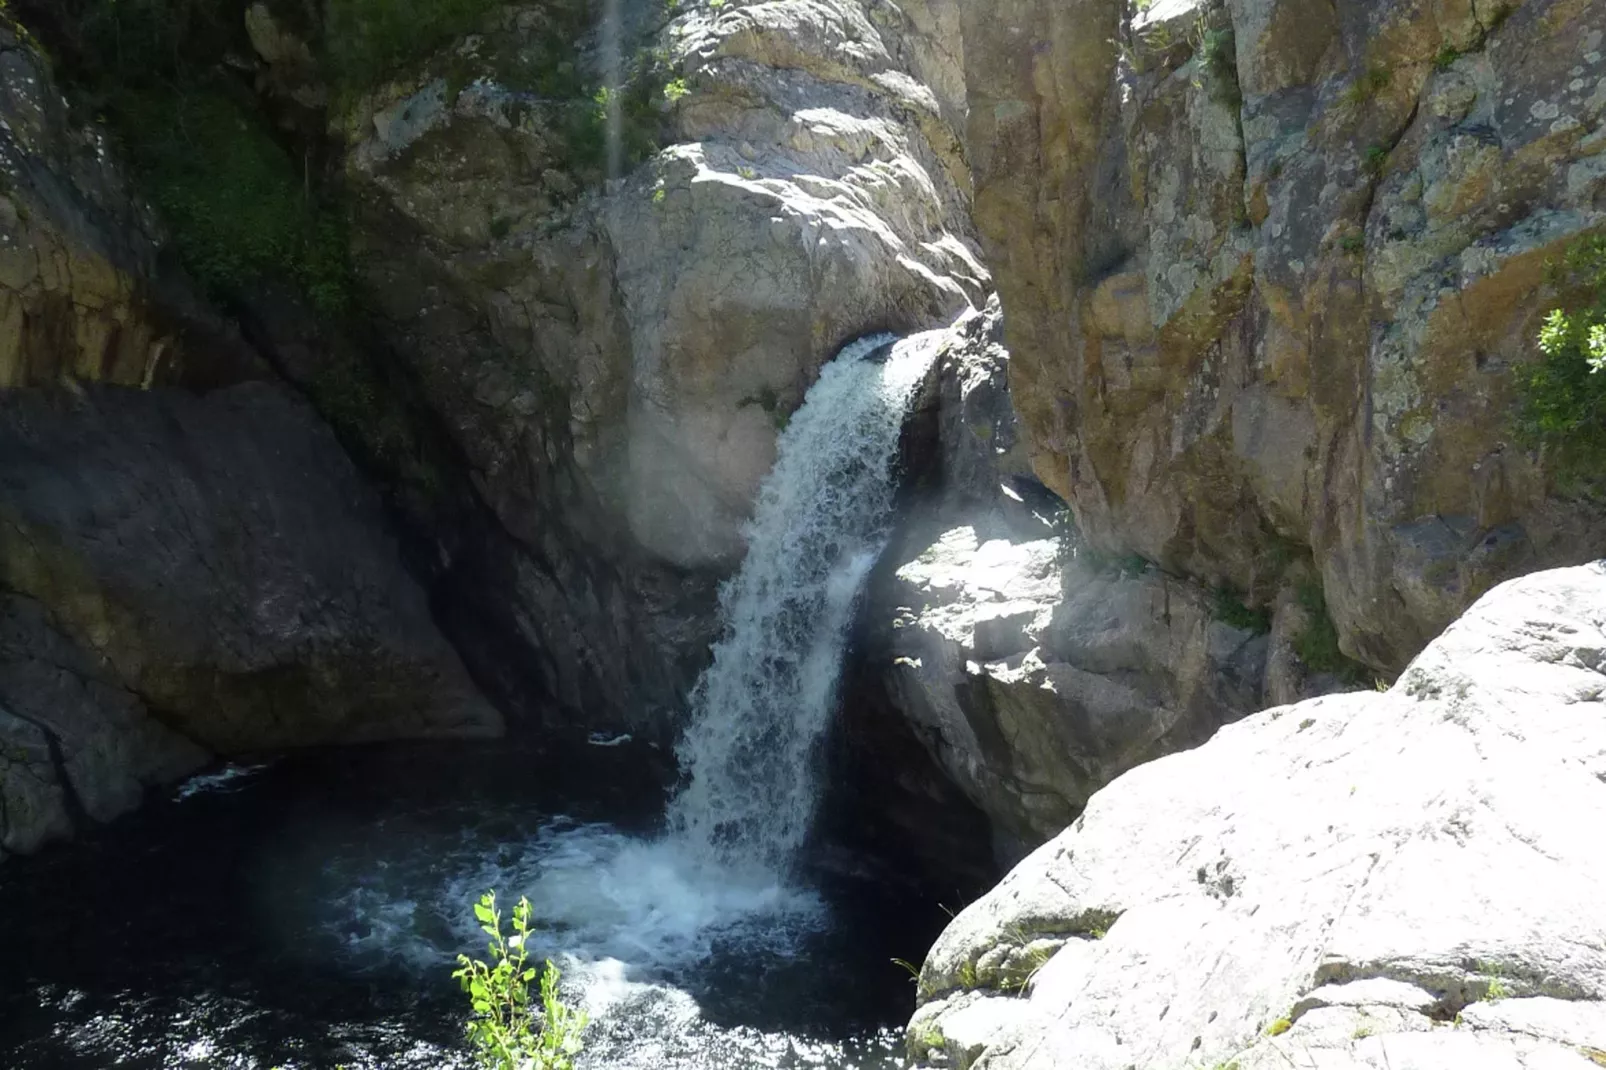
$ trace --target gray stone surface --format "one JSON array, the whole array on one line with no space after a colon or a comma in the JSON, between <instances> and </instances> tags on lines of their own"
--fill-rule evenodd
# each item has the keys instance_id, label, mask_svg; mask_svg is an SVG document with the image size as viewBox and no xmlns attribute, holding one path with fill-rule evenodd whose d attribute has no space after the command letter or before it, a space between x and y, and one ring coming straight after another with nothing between
<instances>
[{"instance_id":1,"label":"gray stone surface","mask_svg":"<svg viewBox=\"0 0 1606 1070\"><path fill-rule=\"evenodd\" d=\"M949 328L914 426L930 428L913 456L911 500L866 602L866 616L886 692L938 762L993 823L995 851L1008 862L1016 860L1074 820L1092 792L1140 762L1201 741L1220 724L1259 707L1267 640L1215 621L1211 600L1194 584L1150 570L1127 571L1095 557L1054 514L1065 507L1034 480L1011 403L1000 310L996 299Z\"/></svg>"},{"instance_id":2,"label":"gray stone surface","mask_svg":"<svg viewBox=\"0 0 1606 1070\"><path fill-rule=\"evenodd\" d=\"M137 391L114 387L0 391L0 734L7 741L0 766L0 846L23 851L66 832L76 818L107 820L137 804L144 786L171 780L218 755L303 745L411 737L488 735L500 730L500 717L481 698L430 618L422 591L403 568L376 499L311 409L275 386L248 383L199 397L177 390Z\"/></svg>"},{"instance_id":3,"label":"gray stone surface","mask_svg":"<svg viewBox=\"0 0 1606 1070\"><path fill-rule=\"evenodd\" d=\"M550 665L552 696L577 719L666 736L715 634L712 591L740 560L754 492L774 461L776 436L823 366L843 344L872 331L937 328L986 299L989 279L970 242L967 171L953 124L964 115L951 1L867 5L855 0L776 0L760 4L681 4L668 23L625 45L660 48L685 95L653 104L663 143L643 164L605 184L576 174L551 110L532 106L498 60L540 48L552 30L539 4L510 5L451 55L452 79L432 60L335 116L346 139L345 175L363 205L353 232L357 259L387 339L409 361L465 459L475 487L528 557L503 593L524 625L532 657Z\"/></svg>"},{"instance_id":4,"label":"gray stone surface","mask_svg":"<svg viewBox=\"0 0 1606 1070\"><path fill-rule=\"evenodd\" d=\"M1023 542L979 537L974 526L952 528L897 569L891 611L896 614L889 681L895 702L924 733L946 770L994 820L1002 854L1017 856L1057 833L1079 814L1091 794L1127 769L1171 751L1201 742L1218 726L1257 707L1261 691L1267 640L1214 620L1209 600L1191 584L1151 571L1126 575L1062 559L1061 543L1053 539Z\"/></svg>"},{"instance_id":5,"label":"gray stone surface","mask_svg":"<svg viewBox=\"0 0 1606 1070\"><path fill-rule=\"evenodd\" d=\"M1013 392L1038 477L1069 502L1087 539L1109 553L1137 552L1173 572L1271 604L1304 573L1318 572L1346 654L1393 674L1486 589L1512 574L1585 560L1606 551L1600 505L1566 492L1512 435L1516 369L1536 358L1540 319L1563 298L1544 266L1605 222L1606 7L1582 0L1424 4L1313 0L1164 0L1140 11L1112 0L961 0L961 45L975 220L1007 314Z\"/></svg>"},{"instance_id":6,"label":"gray stone surface","mask_svg":"<svg viewBox=\"0 0 1606 1070\"><path fill-rule=\"evenodd\" d=\"M1598 1065L1606 1048L1606 860L1598 836L1606 820L1606 564L1527 575L1493 589L1418 657L1390 692L1323 697L1261 713L1223 729L1205 746L1139 767L1096 794L1081 818L955 919L927 958L909 1041L918 1065L1003 1070L1073 1066L1093 1070L1210 1068L1578 1068Z\"/></svg>"}]
</instances>

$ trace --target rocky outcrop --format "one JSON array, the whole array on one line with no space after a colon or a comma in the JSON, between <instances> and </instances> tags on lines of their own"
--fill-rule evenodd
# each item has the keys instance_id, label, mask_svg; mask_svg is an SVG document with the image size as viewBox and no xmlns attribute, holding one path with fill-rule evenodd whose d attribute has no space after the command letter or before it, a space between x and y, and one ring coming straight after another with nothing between
<instances>
[{"instance_id":1,"label":"rocky outcrop","mask_svg":"<svg viewBox=\"0 0 1606 1070\"><path fill-rule=\"evenodd\" d=\"M310 407L268 380L267 367L163 260L160 229L129 193L101 130L76 126L41 54L7 22L0 29L0 549L0 854L30 851L88 821L106 821L137 805L145 789L187 774L216 756L292 746L401 737L486 735L501 726L432 622L423 592L403 568L375 496Z\"/></svg>"},{"instance_id":2,"label":"rocky outcrop","mask_svg":"<svg viewBox=\"0 0 1606 1070\"><path fill-rule=\"evenodd\" d=\"M1015 859L1060 831L1080 813L1092 793L1137 764L1205 740L1215 728L1259 705L1267 639L1214 619L1210 601L1191 585L1148 569L1126 573L1063 561L1058 540L1012 543L1005 538L983 539L972 526L954 528L897 570L897 609L889 683L896 702L928 740L949 773L994 820L999 853Z\"/></svg>"},{"instance_id":3,"label":"rocky outcrop","mask_svg":"<svg viewBox=\"0 0 1606 1070\"><path fill-rule=\"evenodd\" d=\"M991 820L995 853L1011 863L1070 824L1092 793L1138 763L1202 741L1220 725L1260 707L1269 643L1265 628L1237 627L1222 620L1213 599L1191 582L1161 573L1144 562L1100 558L1055 514L1065 507L1031 477L1010 399L1001 317L996 300L950 329L926 395L930 439L908 452L917 486L866 602L862 655L875 665L892 707L907 721L950 777ZM849 724L874 704L863 697L849 704ZM1290 687L1305 684L1290 671Z\"/></svg>"},{"instance_id":4,"label":"rocky outcrop","mask_svg":"<svg viewBox=\"0 0 1606 1070\"><path fill-rule=\"evenodd\" d=\"M362 207L354 242L363 279L395 347L411 365L460 446L477 488L523 552L517 581L506 592L552 673L552 695L572 712L638 729L672 714L707 655L715 584L741 557L740 527L774 458L777 431L837 347L866 332L940 326L983 297L987 276L968 244L967 177L952 124L963 108L955 61L921 32L952 30L950 14L865 7L851 0L780 0L741 6L682 5L665 25L624 4L626 63L635 74L598 116L530 85L530 57L574 48L550 6L514 5L411 77L357 100L337 119L345 139L344 172ZM595 138L605 161L589 187L576 138ZM656 136L660 146L629 170L642 135ZM580 65L604 61L586 37ZM637 69L653 47L663 60L648 72Z\"/></svg>"},{"instance_id":5,"label":"rocky outcrop","mask_svg":"<svg viewBox=\"0 0 1606 1070\"><path fill-rule=\"evenodd\" d=\"M1325 697L1267 711L1223 729L1207 745L1130 771L1094 797L1082 818L956 918L925 962L909 1045L920 1066L1011 1068L1355 1067L1592 1066L1606 1055L1606 916L1599 890L1606 882L1606 863L1591 832L1606 820L1606 563L1531 575L1496 588L1422 653L1389 692Z\"/></svg>"},{"instance_id":6,"label":"rocky outcrop","mask_svg":"<svg viewBox=\"0 0 1606 1070\"><path fill-rule=\"evenodd\" d=\"M48 65L22 29L0 11L0 389L55 381L61 377L138 386L156 383L220 383L263 372L258 361L225 324L190 292L184 281L160 267L160 227L149 210L139 206L111 155L104 130L75 123Z\"/></svg>"},{"instance_id":7,"label":"rocky outcrop","mask_svg":"<svg viewBox=\"0 0 1606 1070\"><path fill-rule=\"evenodd\" d=\"M1447 6L1244 0L1218 4L1166 0L1131 11L1113 0L960 3L975 220L1008 314L1012 386L1038 476L1070 503L1082 532L1103 551L1138 553L1163 567L1270 607L1292 569L1316 570L1345 652L1392 674L1485 589L1523 570L1587 559L1603 550L1600 506L1558 492L1539 457L1512 441L1513 368L1534 358L1539 320L1559 297L1543 270L1576 237L1603 225L1604 8L1570 0Z\"/></svg>"},{"instance_id":8,"label":"rocky outcrop","mask_svg":"<svg viewBox=\"0 0 1606 1070\"><path fill-rule=\"evenodd\" d=\"M0 722L12 743L0 775L0 846L22 851L69 830L74 816L106 821L137 803L143 786L171 780L215 756L322 743L495 734L501 720L475 691L455 654L435 629L423 597L384 531L377 499L309 408L268 384L245 384L198 397L180 391L82 388L75 392L13 391L0 395Z\"/></svg>"}]
</instances>

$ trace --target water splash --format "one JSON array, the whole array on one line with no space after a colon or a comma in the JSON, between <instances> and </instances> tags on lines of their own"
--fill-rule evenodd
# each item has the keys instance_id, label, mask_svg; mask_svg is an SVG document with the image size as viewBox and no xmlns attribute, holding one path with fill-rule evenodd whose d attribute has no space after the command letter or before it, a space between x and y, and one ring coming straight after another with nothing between
<instances>
[{"instance_id":1,"label":"water splash","mask_svg":"<svg viewBox=\"0 0 1606 1070\"><path fill-rule=\"evenodd\" d=\"M858 590L884 545L895 489L895 459L906 407L935 355L928 337L900 342L886 334L854 342L829 364L780 439L777 465L763 484L747 534L748 553L738 574L721 589L720 609L728 629L694 695L691 724L677 752L689 781L670 806L669 833L693 855L731 869L782 874L810 828L819 791L812 753L830 722L841 658ZM884 360L870 359L891 346Z\"/></svg>"},{"instance_id":2,"label":"water splash","mask_svg":"<svg viewBox=\"0 0 1606 1070\"><path fill-rule=\"evenodd\" d=\"M894 497L897 448L907 406L935 357L939 336L876 336L853 343L826 367L780 439L777 463L759 493L742 568L721 590L720 612L727 629L694 693L691 723L677 752L688 781L670 805L665 834L646 840L606 824L554 819L518 838L428 851L432 877L406 879L407 895L397 893L394 874L374 872L369 882L346 877L347 952L393 960L399 947L415 949L417 965L480 941L466 908L486 887L530 899L541 928L533 950L563 963L566 985L598 1020L585 1065L621 1068L893 1065L894 1035L877 1036L861 1056L833 1046L811 1053L801 1039L705 1023L683 986L704 970L726 971L730 961L789 963L809 958L831 919L822 896L789 880L792 860L810 829L819 793L814 755L833 713L841 659L860 588L886 542ZM732 1045L728 1062L713 1051ZM781 1045L760 1059L757 1049Z\"/></svg>"}]
</instances>

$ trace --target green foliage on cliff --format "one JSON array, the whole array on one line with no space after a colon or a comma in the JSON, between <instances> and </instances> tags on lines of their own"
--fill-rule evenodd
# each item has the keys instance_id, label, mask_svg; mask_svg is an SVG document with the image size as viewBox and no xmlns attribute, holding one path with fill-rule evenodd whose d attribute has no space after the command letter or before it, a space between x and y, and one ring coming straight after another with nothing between
<instances>
[{"instance_id":1,"label":"green foliage on cliff","mask_svg":"<svg viewBox=\"0 0 1606 1070\"><path fill-rule=\"evenodd\" d=\"M291 151L259 114L251 87L231 75L220 63L225 56L250 54L244 28L245 0L58 0L28 0L40 26L50 34L74 87L75 103L108 124L133 168L140 189L149 196L170 228L181 262L216 297L226 299L270 278L299 287L318 309L332 313L344 307L350 287L340 212L318 192L309 160Z\"/></svg>"},{"instance_id":2,"label":"green foliage on cliff","mask_svg":"<svg viewBox=\"0 0 1606 1070\"><path fill-rule=\"evenodd\" d=\"M1249 631L1255 634L1267 634L1271 628L1271 614L1264 608L1252 608L1241 598L1224 586L1213 592L1213 617L1233 628Z\"/></svg>"},{"instance_id":3,"label":"green foliage on cliff","mask_svg":"<svg viewBox=\"0 0 1606 1070\"><path fill-rule=\"evenodd\" d=\"M254 115L223 91L200 85L183 92L157 89L128 94L111 110L144 186L171 227L178 251L188 270L214 295L226 298L270 276L296 284L321 312L337 314L348 301L349 285L345 235L340 216L318 198L304 174Z\"/></svg>"},{"instance_id":4,"label":"green foliage on cliff","mask_svg":"<svg viewBox=\"0 0 1606 1070\"><path fill-rule=\"evenodd\" d=\"M585 185L602 180L611 164L625 170L651 155L661 143L665 107L690 92L682 81L669 80L657 51L627 44L616 87L605 86L599 71L588 68L581 49L599 13L588 0L548 0L535 19L515 31L495 29L493 13L500 5L490 0L331 0L325 22L322 65L338 97L347 100L393 77L423 72L445 79L448 103L454 105L468 86L483 78L518 98L516 107L536 116L540 125L554 136L554 163Z\"/></svg>"},{"instance_id":5,"label":"green foliage on cliff","mask_svg":"<svg viewBox=\"0 0 1606 1070\"><path fill-rule=\"evenodd\" d=\"M1548 314L1538 338L1541 360L1516 369L1520 403L1517 421L1518 437L1526 444L1543 448L1548 467L1567 485L1599 488L1606 473L1606 338L1606 235L1595 235L1575 242L1565 257L1562 282L1585 295L1572 310L1556 308Z\"/></svg>"},{"instance_id":6,"label":"green foliage on cliff","mask_svg":"<svg viewBox=\"0 0 1606 1070\"><path fill-rule=\"evenodd\" d=\"M1292 640L1295 653L1310 672L1336 675L1352 683L1361 682L1365 676L1364 666L1343 654L1337 630L1329 612L1321 584L1313 579L1300 584L1296 592L1297 601L1307 614L1307 625Z\"/></svg>"},{"instance_id":7,"label":"green foliage on cliff","mask_svg":"<svg viewBox=\"0 0 1606 1070\"><path fill-rule=\"evenodd\" d=\"M572 1070L574 1058L582 1048L581 1036L588 1023L587 1015L568 1006L557 993L558 971L549 960L539 972L530 963L528 943L532 924L532 909L529 900L522 897L512 913L510 934L505 932L494 892L487 892L474 907L476 918L489 938L488 961L459 955L459 969L453 974L470 1000L473 1014L466 1030L478 1064L486 1070ZM529 986L538 977L539 1014L533 1005Z\"/></svg>"},{"instance_id":8,"label":"green foliage on cliff","mask_svg":"<svg viewBox=\"0 0 1606 1070\"><path fill-rule=\"evenodd\" d=\"M344 88L369 87L478 28L488 13L499 6L499 0L329 0L325 14L325 54L330 77Z\"/></svg>"}]
</instances>

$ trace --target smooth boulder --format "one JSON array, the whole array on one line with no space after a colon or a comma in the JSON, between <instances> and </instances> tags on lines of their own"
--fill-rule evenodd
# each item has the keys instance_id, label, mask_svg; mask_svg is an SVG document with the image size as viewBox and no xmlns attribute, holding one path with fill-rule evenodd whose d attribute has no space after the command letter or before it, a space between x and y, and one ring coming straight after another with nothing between
<instances>
[{"instance_id":1,"label":"smooth boulder","mask_svg":"<svg viewBox=\"0 0 1606 1070\"><path fill-rule=\"evenodd\" d=\"M957 917L933 948L920 977L920 1006L908 1033L917 1066L1014 1070L1072 1066L1085 1070L1212 1068L1590 1068L1606 1055L1606 714L1606 565L1596 564L1528 575L1495 588L1419 655L1391 690L1323 697L1261 713L1224 728L1207 745L1139 767L1094 796L1083 816Z\"/></svg>"}]
</instances>

